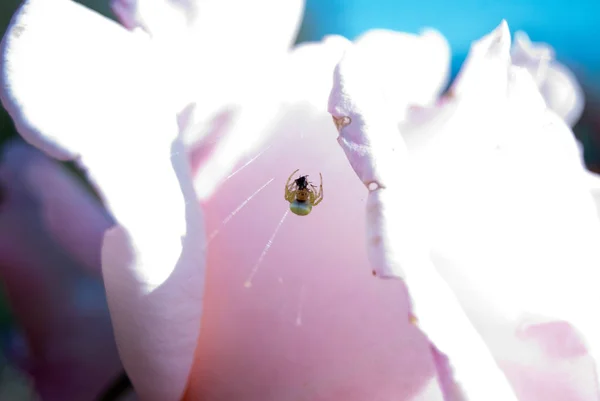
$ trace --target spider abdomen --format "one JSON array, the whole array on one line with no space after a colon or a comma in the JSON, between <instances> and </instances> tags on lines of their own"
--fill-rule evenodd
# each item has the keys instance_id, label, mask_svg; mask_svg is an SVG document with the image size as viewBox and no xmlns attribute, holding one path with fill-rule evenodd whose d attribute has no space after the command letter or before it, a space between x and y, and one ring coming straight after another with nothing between
<instances>
[{"instance_id":1,"label":"spider abdomen","mask_svg":"<svg viewBox=\"0 0 600 401\"><path fill-rule=\"evenodd\" d=\"M309 202L305 201L302 201L296 200L290 203L290 209L293 213L297 215L302 216L308 215L311 211L312 210L312 206Z\"/></svg>"}]
</instances>

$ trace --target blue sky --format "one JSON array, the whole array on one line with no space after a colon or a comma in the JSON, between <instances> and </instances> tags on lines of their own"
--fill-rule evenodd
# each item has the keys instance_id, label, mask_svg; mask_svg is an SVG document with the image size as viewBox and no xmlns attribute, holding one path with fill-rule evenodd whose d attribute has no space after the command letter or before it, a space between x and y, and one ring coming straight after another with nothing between
<instances>
[{"instance_id":1,"label":"blue sky","mask_svg":"<svg viewBox=\"0 0 600 401\"><path fill-rule=\"evenodd\" d=\"M307 8L311 11L313 23L311 29L315 40L326 34L336 33L352 38L371 28L385 28L417 33L422 27L431 26L442 32L450 42L453 52L453 71L456 71L462 62L471 42L492 30L503 18L508 21L511 31L522 30L526 31L532 40L549 42L556 50L558 58L578 69L582 68L586 74L600 75L600 0L545 1L539 0L494 0L436 0L422 1L390 0L307 0Z\"/></svg>"}]
</instances>

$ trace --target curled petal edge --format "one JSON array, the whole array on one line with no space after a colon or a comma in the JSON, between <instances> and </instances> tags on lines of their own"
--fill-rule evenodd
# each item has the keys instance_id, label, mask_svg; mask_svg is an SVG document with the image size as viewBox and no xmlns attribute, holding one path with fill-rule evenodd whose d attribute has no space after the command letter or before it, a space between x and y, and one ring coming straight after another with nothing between
<instances>
[{"instance_id":1,"label":"curled petal edge","mask_svg":"<svg viewBox=\"0 0 600 401\"><path fill-rule=\"evenodd\" d=\"M403 277L406 270L406 280L420 326L437 348L449 357L454 377L466 399L482 399L504 401L518 401L507 379L497 365L487 346L470 321L450 288L437 272L429 257L428 248L418 222L419 210L407 151L394 118L385 113L386 108L376 89L367 87L362 81L365 71L358 75L352 66L343 65L353 61L345 56L336 68L328 109L340 134L338 140L356 174L369 190L367 205L367 229L369 253L373 269L383 277ZM474 83L491 69L501 74L504 70L505 81L495 84L493 94L505 96L508 79L510 37L507 24L504 20L498 28L473 46L467 70L463 75L460 85L455 88L459 95L466 94L477 89Z\"/></svg>"}]
</instances>

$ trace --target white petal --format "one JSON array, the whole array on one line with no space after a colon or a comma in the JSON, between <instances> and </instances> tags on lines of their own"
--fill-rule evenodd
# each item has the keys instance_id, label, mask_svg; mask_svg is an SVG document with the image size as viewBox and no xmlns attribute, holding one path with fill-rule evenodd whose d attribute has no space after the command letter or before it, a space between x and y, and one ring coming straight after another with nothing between
<instances>
[{"instance_id":1,"label":"white petal","mask_svg":"<svg viewBox=\"0 0 600 401\"><path fill-rule=\"evenodd\" d=\"M329 108L340 134L338 139L353 169L369 190L367 205L367 245L372 266L376 273L384 277L402 277L406 271L406 280L421 327L435 345L449 357L453 372L467 399L482 399L504 401L517 399L487 347L467 317L453 292L434 267L429 255L428 235L424 231L425 210L422 205L427 204L418 185L419 176L397 129L397 121L379 87L371 84L374 79L364 60L352 47L340 62L336 70ZM500 82L487 86L491 93L482 94L483 100L502 95L506 104L509 59L508 54L510 40L507 27L504 22L497 30L480 41L474 47L460 84L455 90L475 105L477 79L500 78Z\"/></svg>"},{"instance_id":2,"label":"white petal","mask_svg":"<svg viewBox=\"0 0 600 401\"><path fill-rule=\"evenodd\" d=\"M160 77L160 69L146 39L128 32L115 23L69 0L55 0L43 1L33 0L25 2L15 16L3 40L2 100L26 140L39 146L57 156L70 157L87 151L107 153L115 147L132 149L147 138L148 129L156 124L154 116L174 115L175 110L166 108L169 101L156 93L169 93L168 87ZM124 137L114 130L115 120L123 130L130 130L130 134ZM166 132L162 136L166 145L177 135L175 131L169 139ZM62 113L57 113L52 106L62 106ZM64 23L56 24L58 18Z\"/></svg>"},{"instance_id":3,"label":"white petal","mask_svg":"<svg viewBox=\"0 0 600 401\"><path fill-rule=\"evenodd\" d=\"M253 89L241 99L237 107L229 112L225 127L218 128L223 132L206 162L200 166L195 176L196 190L201 200L208 199L225 179L231 174L242 158L252 159L260 154L265 144L274 133L272 128L282 117L282 107L284 102L310 102L318 109L326 107L332 71L344 50L350 42L340 36L327 38L323 43L305 44L295 49L282 61L281 68L274 72L270 69L266 69L253 77L251 83L246 85ZM189 133L187 137L199 137L200 131ZM202 129L203 124L195 123L191 129ZM191 118L196 121L201 117L196 115ZM205 130L204 136L213 132ZM195 105L194 112L201 110Z\"/></svg>"},{"instance_id":4,"label":"white petal","mask_svg":"<svg viewBox=\"0 0 600 401\"><path fill-rule=\"evenodd\" d=\"M203 226L183 146L178 141L177 120L163 66L145 37L140 37L70 1L64 0L33 0L26 3L14 19L5 39L2 100L25 138L46 150L49 143L72 155L76 153L101 192L108 208L118 225L107 233L102 250L102 265L110 310L123 363L141 398L151 400L177 400L182 396L190 369L199 329L204 268L204 239Z\"/></svg>"},{"instance_id":5,"label":"white petal","mask_svg":"<svg viewBox=\"0 0 600 401\"><path fill-rule=\"evenodd\" d=\"M542 85L546 78L551 61L555 58L554 49L546 44L533 44L525 32L519 31L515 33L513 45L511 51L511 56L513 64L527 69L532 75L538 87Z\"/></svg>"},{"instance_id":6,"label":"white petal","mask_svg":"<svg viewBox=\"0 0 600 401\"><path fill-rule=\"evenodd\" d=\"M598 212L598 216L600 217L600 176L594 173L589 173L589 179L591 190L592 195Z\"/></svg>"},{"instance_id":7,"label":"white petal","mask_svg":"<svg viewBox=\"0 0 600 401\"><path fill-rule=\"evenodd\" d=\"M214 47L209 42L218 42L231 48L238 48L244 51L253 51L249 47L257 48L264 47L274 52L285 52L294 42L303 14L304 0L262 0L254 3L238 2L234 0L189 0L185 1L169 0L111 0L111 6L121 21L129 28L142 27L154 37L167 37L185 39L178 35L193 35L199 48L207 46Z\"/></svg>"},{"instance_id":8,"label":"white petal","mask_svg":"<svg viewBox=\"0 0 600 401\"><path fill-rule=\"evenodd\" d=\"M426 29L420 35L416 35L386 30L371 30L361 36L356 40L355 44L363 54L365 64L371 71L371 80L379 80L378 84L384 88L387 101L400 109L406 104L424 106L432 104L444 89L449 78L450 60L450 49L448 43L440 33L432 29Z\"/></svg>"},{"instance_id":9,"label":"white petal","mask_svg":"<svg viewBox=\"0 0 600 401\"><path fill-rule=\"evenodd\" d=\"M485 97L493 99L500 97L505 93L507 85L507 69L510 63L510 47L511 41L509 29L507 23L503 20L495 30L472 44L469 54L451 88L452 94L458 97L471 96L480 100Z\"/></svg>"},{"instance_id":10,"label":"white petal","mask_svg":"<svg viewBox=\"0 0 600 401\"><path fill-rule=\"evenodd\" d=\"M575 125L581 116L584 106L584 96L583 91L573 73L566 67L555 60L554 51L550 46L542 43L532 43L524 32L516 32L512 52L513 64L527 68L534 78L546 102L547 106L559 115L571 127Z\"/></svg>"},{"instance_id":11,"label":"white petal","mask_svg":"<svg viewBox=\"0 0 600 401\"><path fill-rule=\"evenodd\" d=\"M395 115L398 121L402 121L409 105L427 105L437 98L445 85L449 69L449 50L447 42L440 34L432 30L426 31L421 35L415 35L383 30L373 30L360 37L352 47L348 48L340 67L345 70L344 75L362 76L361 80L355 79L351 82L356 85L358 81L363 82L362 88L345 89L351 91L369 91L371 100L378 98L380 112L384 106L390 115Z\"/></svg>"},{"instance_id":12,"label":"white petal","mask_svg":"<svg viewBox=\"0 0 600 401\"><path fill-rule=\"evenodd\" d=\"M597 281L597 266L600 262L597 245L600 240L600 227L574 136L566 124L554 113L548 110L532 75L524 68L510 66L503 72L495 64L487 64L500 80L506 77L505 88L493 87L494 91L478 91L475 84L454 99L454 111L436 135L437 142L429 144L429 157L422 163L429 168L421 171L422 188L428 189L424 202L428 202L429 230L436 268L452 288L474 324L501 361L506 357L499 338L510 339L521 318L529 315L572 322L598 350L597 331L591 318L597 292L589 283ZM471 70L466 69L462 76L463 82L469 82Z\"/></svg>"},{"instance_id":13,"label":"white petal","mask_svg":"<svg viewBox=\"0 0 600 401\"><path fill-rule=\"evenodd\" d=\"M429 31L420 36L386 31L371 31L363 36L355 45L347 47L346 52L334 71L334 86L329 98L329 111L340 124L344 117L351 118L349 122L359 126L367 123L365 117L371 126L367 127L373 135L368 137L354 130L346 130L338 139L360 179L368 187L373 181L382 187L393 181L398 159L401 159L403 145L397 130L397 124L404 119L410 105L425 105L435 99L443 88L447 77L449 52L448 46L443 37L434 31ZM347 111L354 108L358 113L350 117ZM375 163L373 154L379 152Z\"/></svg>"},{"instance_id":14,"label":"white petal","mask_svg":"<svg viewBox=\"0 0 600 401\"><path fill-rule=\"evenodd\" d=\"M171 71L171 84L177 92L179 111L193 103L195 107L190 123L208 125L212 119L226 108L234 108L253 94L260 93L261 89L280 68L281 59L295 40L303 12L304 0L262 0L258 2L248 2L213 0L192 0L184 2L169 0L113 0L112 5L120 19L128 26L142 26L149 32ZM186 130L185 140L188 145L196 143L203 138L201 130Z\"/></svg>"},{"instance_id":15,"label":"white petal","mask_svg":"<svg viewBox=\"0 0 600 401\"><path fill-rule=\"evenodd\" d=\"M293 49L286 61L285 81L286 89L283 94L284 100L288 102L307 102L313 105L319 111L326 109L331 86L333 70L342 57L345 51L352 43L342 36L332 35L325 38L320 42L303 43Z\"/></svg>"},{"instance_id":16,"label":"white petal","mask_svg":"<svg viewBox=\"0 0 600 401\"><path fill-rule=\"evenodd\" d=\"M197 171L196 187L202 200L210 197L222 180L229 175L240 160L264 143L270 125L276 117L281 99L282 73L284 58L297 33L304 5L302 0L273 1L265 0L260 3L202 0L186 2L141 0L129 1L113 1L113 8L128 25L144 27L151 33L156 50L166 62L166 68L170 73L170 86L176 94L177 109L186 114L185 123L181 127L185 144L192 148L202 144L213 131L211 124L226 112L229 117L227 126L222 130L213 154Z\"/></svg>"},{"instance_id":17,"label":"white petal","mask_svg":"<svg viewBox=\"0 0 600 401\"><path fill-rule=\"evenodd\" d=\"M205 258L205 242L203 222L192 185L190 170L183 145L179 143L161 152L141 148L135 158L107 155L101 159L86 159L90 174L102 189L108 204L119 225L106 233L102 250L102 264L109 305L123 363L141 398L151 400L179 400L182 396L193 361L193 354L198 338L202 304ZM154 136L162 134L158 129L147 133ZM171 151L178 155L170 158Z\"/></svg>"}]
</instances>

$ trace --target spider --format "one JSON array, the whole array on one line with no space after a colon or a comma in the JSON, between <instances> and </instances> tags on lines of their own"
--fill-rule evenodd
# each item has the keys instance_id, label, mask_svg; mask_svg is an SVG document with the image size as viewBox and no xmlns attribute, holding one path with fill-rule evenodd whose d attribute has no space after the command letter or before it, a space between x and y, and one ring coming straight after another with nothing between
<instances>
[{"instance_id":1,"label":"spider","mask_svg":"<svg viewBox=\"0 0 600 401\"><path fill-rule=\"evenodd\" d=\"M323 199L322 175L320 173L320 185L318 193L317 188L307 180L308 175L302 176L292 181L292 177L300 170L296 169L288 178L285 188L285 200L290 203L290 209L295 215L304 216L309 214L314 206L317 206Z\"/></svg>"}]
</instances>

